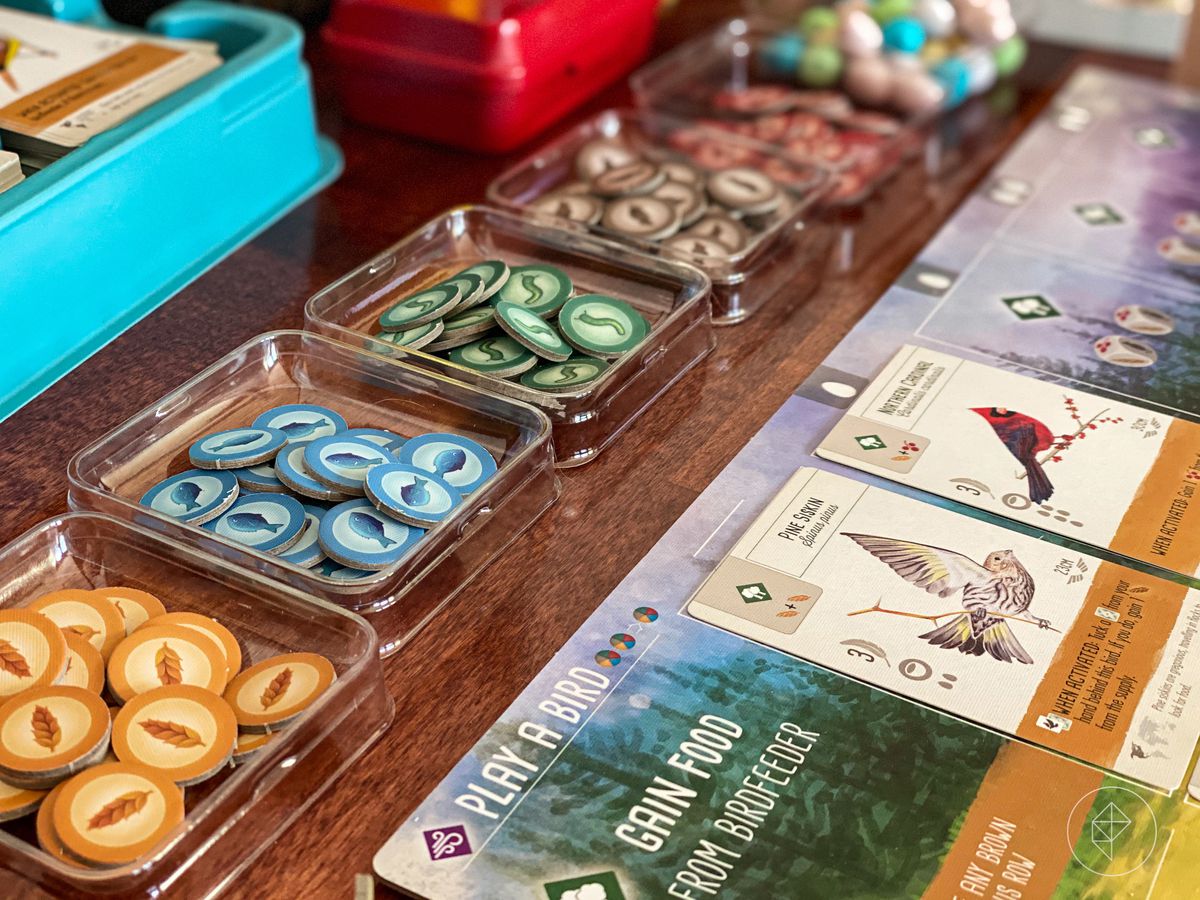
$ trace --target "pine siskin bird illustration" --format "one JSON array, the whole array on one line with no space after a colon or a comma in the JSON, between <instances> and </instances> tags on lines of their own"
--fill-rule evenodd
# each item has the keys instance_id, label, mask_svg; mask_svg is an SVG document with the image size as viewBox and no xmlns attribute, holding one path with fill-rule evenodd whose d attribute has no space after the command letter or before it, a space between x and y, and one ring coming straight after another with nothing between
<instances>
[{"instance_id":1,"label":"pine siskin bird illustration","mask_svg":"<svg viewBox=\"0 0 1200 900\"><path fill-rule=\"evenodd\" d=\"M982 565L959 553L910 541L855 533L842 533L884 563L907 581L939 597L948 597L961 591L963 613L955 615L949 622L918 636L934 645L976 656L987 654L1000 661L1032 664L1033 660L1017 639L1007 620L995 614L1022 616L1030 607L1036 589L1032 577L1009 549L990 552ZM1030 620L1042 628L1050 628L1049 620L1031 616Z\"/></svg>"},{"instance_id":2,"label":"pine siskin bird illustration","mask_svg":"<svg viewBox=\"0 0 1200 900\"><path fill-rule=\"evenodd\" d=\"M1049 428L1037 419L1002 407L971 408L971 410L985 419L1008 450L1025 467L1029 488L1029 498L1035 503L1042 503L1050 499L1054 492L1054 488L1036 455L1053 447L1055 438Z\"/></svg>"}]
</instances>

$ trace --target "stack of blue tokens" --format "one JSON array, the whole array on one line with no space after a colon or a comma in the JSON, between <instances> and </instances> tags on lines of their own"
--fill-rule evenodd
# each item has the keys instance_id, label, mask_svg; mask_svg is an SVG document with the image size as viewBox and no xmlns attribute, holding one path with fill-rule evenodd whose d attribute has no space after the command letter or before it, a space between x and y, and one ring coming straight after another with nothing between
<instances>
[{"instance_id":1,"label":"stack of blue tokens","mask_svg":"<svg viewBox=\"0 0 1200 900\"><path fill-rule=\"evenodd\" d=\"M451 433L431 433L409 438L379 428L350 428L342 416L326 407L292 403L267 410L250 425L205 435L190 446L189 458L194 468L168 478L145 493L140 502L154 510L335 581L364 580L397 563L428 531L446 518L498 471L494 457L478 442Z\"/></svg>"}]
</instances>

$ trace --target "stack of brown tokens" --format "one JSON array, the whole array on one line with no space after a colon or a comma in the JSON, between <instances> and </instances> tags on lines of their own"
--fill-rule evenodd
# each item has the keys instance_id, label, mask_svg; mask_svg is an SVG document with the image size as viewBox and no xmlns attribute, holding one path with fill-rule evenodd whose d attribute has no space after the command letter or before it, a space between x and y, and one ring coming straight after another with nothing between
<instances>
[{"instance_id":1,"label":"stack of brown tokens","mask_svg":"<svg viewBox=\"0 0 1200 900\"><path fill-rule=\"evenodd\" d=\"M0 823L37 812L36 834L42 849L66 863L85 868L110 868L134 862L165 841L185 817L183 788L210 778L262 748L278 730L292 724L336 679L332 663L315 653L294 653L271 657L243 670L243 652L235 635L215 619L189 612L169 613L154 595L134 588L108 587L93 590L65 589L41 596L26 608L0 610Z\"/></svg>"}]
</instances>

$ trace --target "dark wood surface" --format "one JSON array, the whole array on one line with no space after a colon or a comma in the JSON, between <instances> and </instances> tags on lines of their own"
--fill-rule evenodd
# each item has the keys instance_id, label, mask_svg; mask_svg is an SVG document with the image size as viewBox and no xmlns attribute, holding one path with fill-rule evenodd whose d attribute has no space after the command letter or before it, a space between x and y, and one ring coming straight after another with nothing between
<instances>
[{"instance_id":1,"label":"dark wood surface","mask_svg":"<svg viewBox=\"0 0 1200 900\"><path fill-rule=\"evenodd\" d=\"M368 872L375 851L481 735L561 645L878 297L1080 61L1095 61L1159 75L1161 66L1038 46L1027 65L1015 112L987 126L948 175L929 182L912 166L860 218L844 221L859 257L848 273L829 261L825 279L814 295L798 306L782 295L743 325L718 330L718 348L593 463L564 473L562 499L415 641L385 663L387 682L397 706L392 729L230 888L227 897L350 898L355 873ZM261 331L301 326L304 300L326 283L393 243L448 205L483 199L488 182L516 158L478 157L340 122L330 87L318 73L316 84L323 128L344 148L347 171L336 184L265 232L0 425L0 478L6 497L0 508L0 539L9 539L42 519L65 510L66 464L73 454L211 362ZM734 1L687 0L661 24L657 52L737 11ZM625 85L616 85L559 127L602 109L630 102ZM492 662L502 648L505 666Z\"/></svg>"}]
</instances>

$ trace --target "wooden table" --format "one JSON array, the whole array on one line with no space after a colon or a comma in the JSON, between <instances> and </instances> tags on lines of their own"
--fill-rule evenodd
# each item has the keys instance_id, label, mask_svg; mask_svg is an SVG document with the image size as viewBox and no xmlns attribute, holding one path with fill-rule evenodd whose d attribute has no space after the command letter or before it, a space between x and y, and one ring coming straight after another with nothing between
<instances>
[{"instance_id":1,"label":"wooden table","mask_svg":"<svg viewBox=\"0 0 1200 900\"><path fill-rule=\"evenodd\" d=\"M1090 61L1160 76L1163 66L1042 46L1030 55L1016 112L989 128L960 166L931 184L913 166L889 186L886 200L849 225L862 261L842 274L832 262L817 293L798 306L780 297L744 324L718 330L718 348L591 465L563 472L562 498L412 643L384 664L397 715L389 732L242 875L225 896L236 898L323 898L352 896L354 873L369 872L373 853L493 722L562 644L872 304L1036 113L1077 62ZM323 285L385 248L449 205L483 199L488 183L516 158L479 157L340 122L334 97L318 73L317 89L324 130L341 143L347 170L338 182L191 285L0 426L0 480L7 492L0 513L0 538L7 539L65 509L66 465L73 454L225 353L264 330L301 327L304 300ZM734 0L687 0L660 26L658 52L736 12ZM609 89L560 128L605 108L630 103L624 84Z\"/></svg>"}]
</instances>

